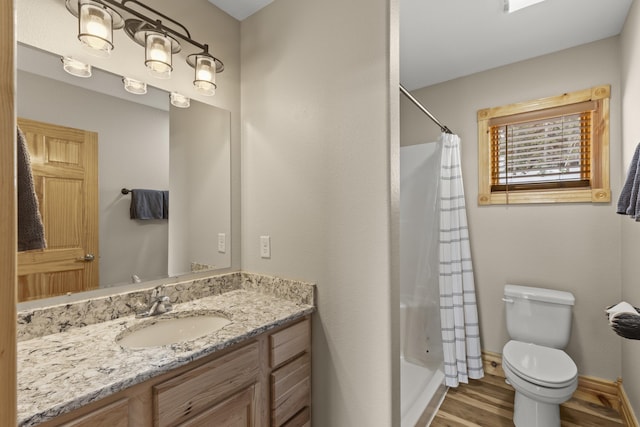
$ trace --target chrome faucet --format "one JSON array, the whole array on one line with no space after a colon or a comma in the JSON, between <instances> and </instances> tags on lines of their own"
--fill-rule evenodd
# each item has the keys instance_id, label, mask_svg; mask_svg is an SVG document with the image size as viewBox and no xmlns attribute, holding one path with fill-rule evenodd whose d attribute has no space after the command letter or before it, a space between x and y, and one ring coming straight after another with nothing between
<instances>
[{"instance_id":1,"label":"chrome faucet","mask_svg":"<svg viewBox=\"0 0 640 427\"><path fill-rule=\"evenodd\" d=\"M147 310L137 314L136 315L137 318L149 317L159 315L167 312L172 310L172 305L168 296L164 295L164 287L161 285L153 289L150 296Z\"/></svg>"}]
</instances>

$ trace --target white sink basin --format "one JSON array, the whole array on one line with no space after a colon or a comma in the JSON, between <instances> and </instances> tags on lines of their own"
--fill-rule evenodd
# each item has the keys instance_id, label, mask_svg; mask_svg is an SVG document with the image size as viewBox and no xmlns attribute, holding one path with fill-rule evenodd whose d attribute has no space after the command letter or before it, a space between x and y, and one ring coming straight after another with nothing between
<instances>
[{"instance_id":1,"label":"white sink basin","mask_svg":"<svg viewBox=\"0 0 640 427\"><path fill-rule=\"evenodd\" d=\"M192 340L216 331L231 323L231 321L223 317L215 315L193 315L193 316L158 319L156 322L135 330L126 332L122 334L116 340L119 345L129 348L137 348L152 347L172 344Z\"/></svg>"}]
</instances>

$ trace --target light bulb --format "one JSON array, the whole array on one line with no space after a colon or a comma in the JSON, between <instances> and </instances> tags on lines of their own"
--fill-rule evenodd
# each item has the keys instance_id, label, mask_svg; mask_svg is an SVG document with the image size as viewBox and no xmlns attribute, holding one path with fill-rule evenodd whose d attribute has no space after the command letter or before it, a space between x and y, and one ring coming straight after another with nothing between
<instances>
[{"instance_id":1,"label":"light bulb","mask_svg":"<svg viewBox=\"0 0 640 427\"><path fill-rule=\"evenodd\" d=\"M99 38L105 39L109 36L109 31L107 28L105 20L99 18L94 16L90 16L88 20L85 25L86 25L87 32Z\"/></svg>"},{"instance_id":2,"label":"light bulb","mask_svg":"<svg viewBox=\"0 0 640 427\"><path fill-rule=\"evenodd\" d=\"M215 73L212 70L210 66L202 66L201 68L196 71L196 79L199 80L213 81Z\"/></svg>"},{"instance_id":3,"label":"light bulb","mask_svg":"<svg viewBox=\"0 0 640 427\"><path fill-rule=\"evenodd\" d=\"M151 60L158 61L167 62L168 55L166 54L168 53L163 50L163 45L160 43L157 42L153 43L150 49L149 55Z\"/></svg>"}]
</instances>

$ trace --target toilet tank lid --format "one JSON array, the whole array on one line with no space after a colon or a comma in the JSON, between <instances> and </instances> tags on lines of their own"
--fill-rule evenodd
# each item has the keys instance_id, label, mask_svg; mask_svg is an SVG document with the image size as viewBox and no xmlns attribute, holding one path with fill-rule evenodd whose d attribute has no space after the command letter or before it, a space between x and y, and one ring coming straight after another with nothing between
<instances>
[{"instance_id":1,"label":"toilet tank lid","mask_svg":"<svg viewBox=\"0 0 640 427\"><path fill-rule=\"evenodd\" d=\"M504 297L511 297L520 298L566 305L574 305L575 301L574 295L569 292L542 288L524 286L507 284L504 289Z\"/></svg>"}]
</instances>

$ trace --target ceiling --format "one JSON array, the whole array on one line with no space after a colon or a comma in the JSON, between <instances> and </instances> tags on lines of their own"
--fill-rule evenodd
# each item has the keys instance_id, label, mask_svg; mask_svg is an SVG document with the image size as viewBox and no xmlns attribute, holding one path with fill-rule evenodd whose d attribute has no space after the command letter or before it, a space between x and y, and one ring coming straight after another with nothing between
<instances>
[{"instance_id":1,"label":"ceiling","mask_svg":"<svg viewBox=\"0 0 640 427\"><path fill-rule=\"evenodd\" d=\"M412 90L497 67L587 43L619 34L624 24L627 13L633 0L547 0L510 14L504 13L504 0L400 0L400 66L401 82L407 89ZM273 0L208 0L241 21Z\"/></svg>"},{"instance_id":2,"label":"ceiling","mask_svg":"<svg viewBox=\"0 0 640 427\"><path fill-rule=\"evenodd\" d=\"M271 3L274 0L208 0L213 4L235 18L241 21Z\"/></svg>"}]
</instances>

